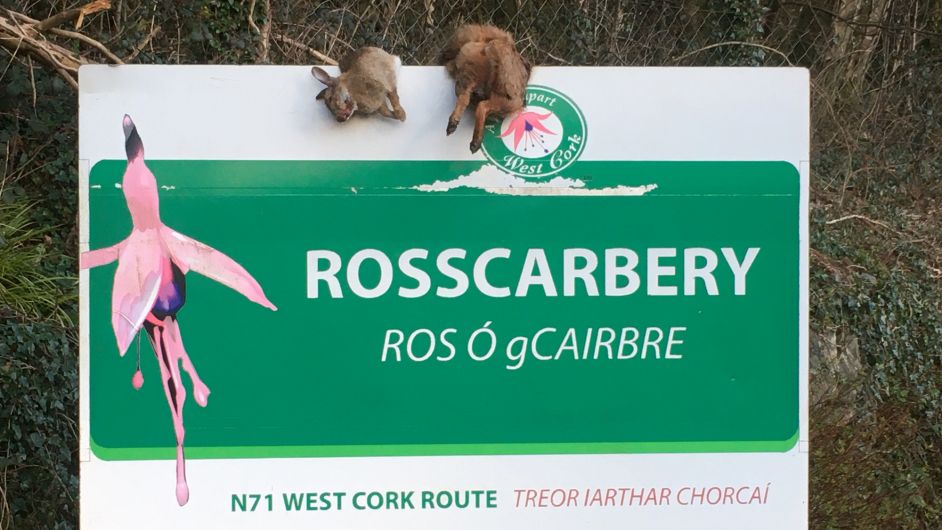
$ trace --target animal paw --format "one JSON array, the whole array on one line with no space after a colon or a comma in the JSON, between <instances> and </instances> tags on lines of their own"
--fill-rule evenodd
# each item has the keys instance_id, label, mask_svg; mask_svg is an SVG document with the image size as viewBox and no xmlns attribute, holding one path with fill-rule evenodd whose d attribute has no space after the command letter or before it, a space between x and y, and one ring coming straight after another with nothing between
<instances>
[{"instance_id":1,"label":"animal paw","mask_svg":"<svg viewBox=\"0 0 942 530\"><path fill-rule=\"evenodd\" d=\"M406 113L403 109L399 109L395 111L394 110L394 114L395 118L402 122L405 122L406 118Z\"/></svg>"},{"instance_id":2,"label":"animal paw","mask_svg":"<svg viewBox=\"0 0 942 530\"><path fill-rule=\"evenodd\" d=\"M458 125L458 121L454 120L449 120L446 130L446 135L450 135L456 131Z\"/></svg>"},{"instance_id":3,"label":"animal paw","mask_svg":"<svg viewBox=\"0 0 942 530\"><path fill-rule=\"evenodd\" d=\"M481 142L472 140L470 144L470 150L472 154L477 152L480 148L481 146Z\"/></svg>"}]
</instances>

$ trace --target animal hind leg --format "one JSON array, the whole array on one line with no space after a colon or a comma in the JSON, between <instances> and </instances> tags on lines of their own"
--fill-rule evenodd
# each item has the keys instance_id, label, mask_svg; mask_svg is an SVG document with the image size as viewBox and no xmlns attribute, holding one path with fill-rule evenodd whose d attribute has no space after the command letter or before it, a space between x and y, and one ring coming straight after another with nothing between
<instances>
[{"instance_id":1,"label":"animal hind leg","mask_svg":"<svg viewBox=\"0 0 942 530\"><path fill-rule=\"evenodd\" d=\"M480 149L483 137L484 127L485 122L492 109L491 100L484 100L478 104L475 113L475 125L470 147L471 152L475 153Z\"/></svg>"},{"instance_id":2,"label":"animal hind leg","mask_svg":"<svg viewBox=\"0 0 942 530\"><path fill-rule=\"evenodd\" d=\"M397 119L393 111L388 108L385 101L384 103L378 107L377 110L378 113L386 118Z\"/></svg>"},{"instance_id":3,"label":"animal hind leg","mask_svg":"<svg viewBox=\"0 0 942 530\"><path fill-rule=\"evenodd\" d=\"M456 104L448 122L446 130L446 135L451 135L456 129L460 121L461 116L469 104L471 99L471 95L474 87L470 85L466 88L459 92Z\"/></svg>"},{"instance_id":4,"label":"animal hind leg","mask_svg":"<svg viewBox=\"0 0 942 530\"><path fill-rule=\"evenodd\" d=\"M393 111L393 116L400 121L404 122L406 119L406 112L402 107L399 98L398 93L396 88L394 88L386 95L392 107Z\"/></svg>"}]
</instances>

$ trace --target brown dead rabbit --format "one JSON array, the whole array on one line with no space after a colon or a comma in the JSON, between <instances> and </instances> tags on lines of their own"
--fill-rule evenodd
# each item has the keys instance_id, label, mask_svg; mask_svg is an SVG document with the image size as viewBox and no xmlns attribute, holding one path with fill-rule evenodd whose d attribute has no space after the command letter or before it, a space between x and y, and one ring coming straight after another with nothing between
<instances>
[{"instance_id":1,"label":"brown dead rabbit","mask_svg":"<svg viewBox=\"0 0 942 530\"><path fill-rule=\"evenodd\" d=\"M326 86L315 99L323 100L338 122L345 122L356 112L363 114L371 114L377 112L386 117L405 121L406 114L400 103L397 91L397 71L401 63L400 58L375 47L363 47L347 55L339 64L341 74L337 77L332 77L324 70L316 66L312 68L312 75ZM387 107L387 99L392 108Z\"/></svg>"},{"instance_id":2,"label":"brown dead rabbit","mask_svg":"<svg viewBox=\"0 0 942 530\"><path fill-rule=\"evenodd\" d=\"M525 102L525 93L532 66L516 49L512 36L507 32L490 25L464 25L457 30L451 42L441 54L441 61L455 81L456 104L448 122L446 131L449 136L454 132L466 107L475 105L475 126L470 148L472 153L477 152L481 146L485 120L492 114L504 117L523 109Z\"/></svg>"}]
</instances>

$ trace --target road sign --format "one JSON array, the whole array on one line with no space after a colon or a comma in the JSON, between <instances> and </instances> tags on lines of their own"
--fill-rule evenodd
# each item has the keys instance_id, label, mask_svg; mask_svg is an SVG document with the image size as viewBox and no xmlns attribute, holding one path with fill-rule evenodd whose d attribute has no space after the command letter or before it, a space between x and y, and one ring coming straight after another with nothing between
<instances>
[{"instance_id":1,"label":"road sign","mask_svg":"<svg viewBox=\"0 0 942 530\"><path fill-rule=\"evenodd\" d=\"M523 114L489 122L481 153L469 153L470 118L451 137L444 134L454 91L442 68L403 67L398 88L409 119L404 123L375 116L337 124L315 98L317 85L304 67L88 67L80 69L81 242L84 253L81 280L81 518L87 528L592 528L799 528L807 526L807 322L808 78L804 69L536 68Z\"/></svg>"}]
</instances>

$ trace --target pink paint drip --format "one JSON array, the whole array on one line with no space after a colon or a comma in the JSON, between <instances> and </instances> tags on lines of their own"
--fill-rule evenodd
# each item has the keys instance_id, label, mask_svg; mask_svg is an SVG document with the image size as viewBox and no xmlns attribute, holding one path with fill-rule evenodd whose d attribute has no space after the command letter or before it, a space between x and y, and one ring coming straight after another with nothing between
<instances>
[{"instance_id":1,"label":"pink paint drip","mask_svg":"<svg viewBox=\"0 0 942 530\"><path fill-rule=\"evenodd\" d=\"M177 444L176 463L176 494L178 502L181 506L187 503L189 493L185 472L185 460L183 447L185 435L183 416L183 406L186 400L186 391L180 376L179 367L181 360L185 370L193 381L194 389L200 388L204 397L196 400L200 406L206 406L209 391L199 378L184 349L177 322L169 316L159 325L154 327L152 345L160 368L162 380L167 382L164 388L171 412ZM164 354L169 361L169 366L163 360Z\"/></svg>"},{"instance_id":2,"label":"pink paint drip","mask_svg":"<svg viewBox=\"0 0 942 530\"><path fill-rule=\"evenodd\" d=\"M136 389L134 390L139 390L143 385L144 380L143 375L139 367L135 372L132 378L132 386Z\"/></svg>"},{"instance_id":3,"label":"pink paint drip","mask_svg":"<svg viewBox=\"0 0 942 530\"><path fill-rule=\"evenodd\" d=\"M159 318L155 311L158 298L173 292L173 266L184 274L192 270L236 290L252 301L272 310L277 309L267 298L258 282L241 266L223 253L174 231L160 221L156 179L145 164L143 146L132 119L125 114L123 125L128 162L122 186L133 225L131 233L126 239L110 247L82 253L79 267L86 269L118 261L112 293L112 323L120 356L124 355L145 322L149 324L148 335L158 364L176 435L176 498L181 507L189 501L189 489L186 479L184 444L185 433L183 415L186 393L180 374L180 365L190 377L195 401L202 407L207 406L210 390L199 377L184 347L177 319L172 314ZM144 383L139 364L132 378L132 386L139 390Z\"/></svg>"}]
</instances>

